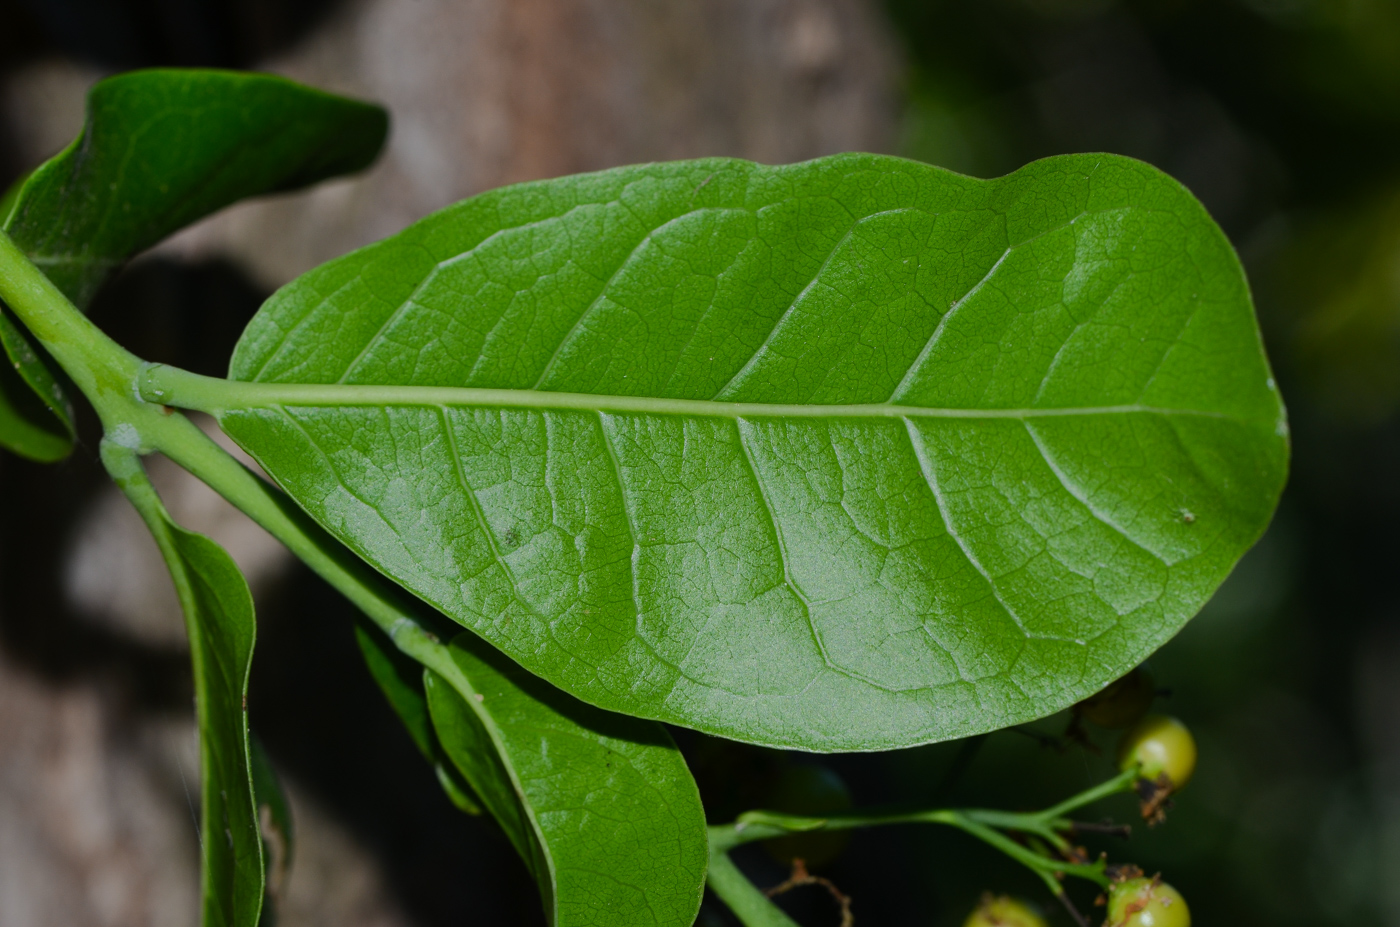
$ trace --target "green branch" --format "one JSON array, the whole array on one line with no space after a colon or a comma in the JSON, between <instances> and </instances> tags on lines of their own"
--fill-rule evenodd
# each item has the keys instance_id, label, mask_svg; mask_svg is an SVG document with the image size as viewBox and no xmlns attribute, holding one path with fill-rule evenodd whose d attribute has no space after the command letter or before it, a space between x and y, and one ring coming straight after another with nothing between
<instances>
[{"instance_id":1,"label":"green branch","mask_svg":"<svg viewBox=\"0 0 1400 927\"><path fill-rule=\"evenodd\" d=\"M91 401L105 427L105 442L128 453L124 456L161 452L197 477L259 524L374 621L405 654L454 681L459 673L444 644L432 630L424 609L327 534L283 494L241 465L187 418L161 403L145 401L139 392L142 371L150 367L107 336L73 305L4 233L0 231L0 296ZM131 488L144 499L138 480Z\"/></svg>"},{"instance_id":2,"label":"green branch","mask_svg":"<svg viewBox=\"0 0 1400 927\"><path fill-rule=\"evenodd\" d=\"M142 362L115 342L83 315L4 232L0 230L0 297L48 351L95 407L110 431L121 422L124 414L140 406L152 407L140 400L135 387L135 379Z\"/></svg>"},{"instance_id":3,"label":"green branch","mask_svg":"<svg viewBox=\"0 0 1400 927\"><path fill-rule=\"evenodd\" d=\"M1074 829L1075 823L1064 815L1104 798L1131 790L1139 774L1133 768L1040 812L1021 813L984 809L896 809L842 813L821 817L803 816L763 810L745 812L731 824L710 826L710 886L748 927L787 927L794 923L744 877L727 856L732 849L748 843L812 831L829 831L898 824L937 824L954 827L979 839L1032 870L1056 897L1064 893L1059 880L1066 876L1082 878L1106 889L1109 885L1105 862L1077 863L1030 848L1010 838L1005 831L1042 837L1059 852L1066 855L1073 847L1063 834Z\"/></svg>"}]
</instances>

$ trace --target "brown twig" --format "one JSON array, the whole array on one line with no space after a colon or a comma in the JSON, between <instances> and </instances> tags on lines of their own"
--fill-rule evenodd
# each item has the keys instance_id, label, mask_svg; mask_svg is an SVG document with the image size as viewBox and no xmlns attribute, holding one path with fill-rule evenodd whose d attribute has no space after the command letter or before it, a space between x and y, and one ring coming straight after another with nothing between
<instances>
[{"instance_id":1,"label":"brown twig","mask_svg":"<svg viewBox=\"0 0 1400 927\"><path fill-rule=\"evenodd\" d=\"M811 875L806 868L805 861L800 858L794 858L792 862L792 872L789 879L778 885L764 891L766 897L772 898L795 888L810 885L820 885L827 890L840 907L842 918L840 927L853 927L855 922L851 909L851 899L837 888L830 880L823 877Z\"/></svg>"},{"instance_id":2,"label":"brown twig","mask_svg":"<svg viewBox=\"0 0 1400 927\"><path fill-rule=\"evenodd\" d=\"M1117 824L1110 820L1106 820L1102 822L1092 822L1072 821L1070 826L1075 833L1097 833L1126 838L1130 837L1131 829L1130 825Z\"/></svg>"}]
</instances>

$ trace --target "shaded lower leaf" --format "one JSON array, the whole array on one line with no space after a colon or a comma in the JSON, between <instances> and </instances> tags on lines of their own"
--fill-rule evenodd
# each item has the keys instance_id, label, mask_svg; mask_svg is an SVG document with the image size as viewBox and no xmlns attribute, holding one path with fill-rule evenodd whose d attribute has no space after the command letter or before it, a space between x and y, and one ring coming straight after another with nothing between
<instances>
[{"instance_id":1,"label":"shaded lower leaf","mask_svg":"<svg viewBox=\"0 0 1400 927\"><path fill-rule=\"evenodd\" d=\"M201 924L205 927L257 927L264 900L264 854L247 717L246 696L256 631L253 601L246 582L230 556L213 541L175 525L149 481L134 450L104 438L101 447L102 463L145 521L164 557L184 613L191 652L200 748L201 790ZM263 799L274 822L285 806L270 783L270 769L264 766L258 773Z\"/></svg>"},{"instance_id":2,"label":"shaded lower leaf","mask_svg":"<svg viewBox=\"0 0 1400 927\"><path fill-rule=\"evenodd\" d=\"M65 458L71 451L76 434L71 403L49 366L7 311L0 306L0 344L5 352L0 361L0 445L21 456L41 462L52 462Z\"/></svg>"},{"instance_id":3,"label":"shaded lower leaf","mask_svg":"<svg viewBox=\"0 0 1400 927\"><path fill-rule=\"evenodd\" d=\"M24 184L32 172L26 172L11 184L0 197L0 228L6 227L19 199L19 194Z\"/></svg>"},{"instance_id":4,"label":"shaded lower leaf","mask_svg":"<svg viewBox=\"0 0 1400 927\"><path fill-rule=\"evenodd\" d=\"M510 839L537 879L550 923L557 927L692 924L698 909L709 854L704 817L695 783L669 736L660 725L594 709L556 689L516 665L473 634L461 634L453 641L454 679L425 670L425 684L432 720L444 747Z\"/></svg>"},{"instance_id":5,"label":"shaded lower leaf","mask_svg":"<svg viewBox=\"0 0 1400 927\"><path fill-rule=\"evenodd\" d=\"M229 555L211 540L167 523L169 546L178 559L167 558L185 612L194 670L201 753L202 853L202 922L205 927L253 927L258 924L263 901L264 873L262 836L254 789L246 711L246 692L255 636L253 603L246 582Z\"/></svg>"},{"instance_id":6,"label":"shaded lower leaf","mask_svg":"<svg viewBox=\"0 0 1400 927\"><path fill-rule=\"evenodd\" d=\"M445 755L432 726L423 686L422 667L386 642L378 631L358 623L355 628L356 638L369 671L422 754L433 766L440 784L450 800L461 811L475 816L483 813L479 801L454 765Z\"/></svg>"},{"instance_id":7,"label":"shaded lower leaf","mask_svg":"<svg viewBox=\"0 0 1400 927\"><path fill-rule=\"evenodd\" d=\"M5 221L6 232L77 306L84 307L104 281L131 257L181 228L242 198L293 189L366 167L376 156L387 133L387 113L378 106L329 94L274 75L202 69L150 69L121 74L99 82L89 91L84 127L75 142L30 174L16 194Z\"/></svg>"}]
</instances>

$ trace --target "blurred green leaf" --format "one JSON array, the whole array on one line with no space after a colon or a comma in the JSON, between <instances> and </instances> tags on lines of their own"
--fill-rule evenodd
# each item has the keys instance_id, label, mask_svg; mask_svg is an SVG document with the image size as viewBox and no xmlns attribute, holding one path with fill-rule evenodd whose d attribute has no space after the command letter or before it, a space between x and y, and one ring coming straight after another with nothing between
<instances>
[{"instance_id":1,"label":"blurred green leaf","mask_svg":"<svg viewBox=\"0 0 1400 927\"><path fill-rule=\"evenodd\" d=\"M692 924L698 911L708 858L708 837L698 792L682 758L662 726L601 711L571 698L514 664L473 634L460 634L451 645L457 672L451 680L426 669L424 679L433 722L446 750L503 829L537 880L550 924L556 927L603 924L618 927Z\"/></svg>"},{"instance_id":2,"label":"blurred green leaf","mask_svg":"<svg viewBox=\"0 0 1400 927\"><path fill-rule=\"evenodd\" d=\"M1235 252L1198 202L1176 182L1143 163L1110 155L1060 156L986 182L897 158L853 153L780 168L720 159L639 166L504 188L451 207L378 244L322 266L277 292L246 329L230 368L241 384L212 381L205 408L324 527L371 563L544 678L594 705L758 743L822 751L888 749L993 730L1066 708L1136 666L1193 615L1268 524L1287 471L1288 431Z\"/></svg>"},{"instance_id":3,"label":"blurred green leaf","mask_svg":"<svg viewBox=\"0 0 1400 927\"><path fill-rule=\"evenodd\" d=\"M89 93L85 126L76 140L7 193L0 211L6 232L74 303L84 308L106 279L131 257L181 228L242 198L298 188L367 166L378 153L387 132L387 115L380 107L331 95L271 75L202 70L147 70L127 73L99 82ZM59 459L71 448L73 428L66 398L56 398L38 355L25 336L11 325L3 344L20 377L37 391L50 414L35 416L15 394L21 387L12 376L0 382L0 445L39 460Z\"/></svg>"},{"instance_id":4,"label":"blurred green leaf","mask_svg":"<svg viewBox=\"0 0 1400 927\"><path fill-rule=\"evenodd\" d=\"M19 200L19 194L28 178L34 172L30 171L17 178L0 196L0 228L6 228L12 213Z\"/></svg>"},{"instance_id":5,"label":"blurred green leaf","mask_svg":"<svg viewBox=\"0 0 1400 927\"><path fill-rule=\"evenodd\" d=\"M421 753L433 766L440 784L453 804L466 814L479 815L482 809L471 788L445 754L433 728L423 686L422 667L390 645L376 629L358 623L355 628L355 635L368 669Z\"/></svg>"}]
</instances>

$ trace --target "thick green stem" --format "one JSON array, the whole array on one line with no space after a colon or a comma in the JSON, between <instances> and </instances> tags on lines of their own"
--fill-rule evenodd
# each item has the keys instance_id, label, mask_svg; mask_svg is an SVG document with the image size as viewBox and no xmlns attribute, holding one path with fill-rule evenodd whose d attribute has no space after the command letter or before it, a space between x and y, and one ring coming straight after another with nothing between
<instances>
[{"instance_id":1,"label":"thick green stem","mask_svg":"<svg viewBox=\"0 0 1400 927\"><path fill-rule=\"evenodd\" d=\"M428 627L419 606L329 535L279 491L238 463L203 432L181 417L189 427L182 435L166 428L151 436L151 444L224 497L280 541L313 570L356 605L407 654L444 675L454 676L453 663L440 640Z\"/></svg>"},{"instance_id":2,"label":"thick green stem","mask_svg":"<svg viewBox=\"0 0 1400 927\"><path fill-rule=\"evenodd\" d=\"M1099 800L1131 789L1138 773L1131 769L1040 812L1023 813L984 809L898 809L839 814L819 818L756 810L742 815L733 824L710 827L711 887L733 907L728 895L732 895L753 914L736 912L748 927L765 927L769 924L785 924L791 922L743 877L728 858L729 850L750 842L817 830L839 830L895 824L928 823L955 827L987 843L1031 869L1055 896L1064 894L1058 879L1066 875L1083 878L1105 888L1109 884L1103 863L1075 863L1031 849L1009 838L1003 831L1012 831L1041 837L1061 853L1068 851L1071 845L1062 834L1074 826L1064 815ZM722 893L714 878L717 871L724 889ZM784 919L780 921L764 919L776 916Z\"/></svg>"},{"instance_id":3,"label":"thick green stem","mask_svg":"<svg viewBox=\"0 0 1400 927\"><path fill-rule=\"evenodd\" d=\"M460 675L444 644L429 630L418 606L318 527L284 495L244 468L183 415L141 397L138 383L147 365L114 342L85 317L29 260L8 236L0 231L0 296L63 368L96 409L103 422L108 444L128 451L128 455L109 455L115 465L137 453L162 452L207 484L272 534L379 625L402 651L457 683ZM142 502L148 502L137 481L132 485Z\"/></svg>"},{"instance_id":4,"label":"thick green stem","mask_svg":"<svg viewBox=\"0 0 1400 927\"><path fill-rule=\"evenodd\" d=\"M122 417L111 413L126 411L134 403L146 404L138 399L135 382L141 361L112 340L80 312L27 257L4 232L0 230L0 296L34 337L38 339L95 407L105 423L116 424Z\"/></svg>"}]
</instances>

